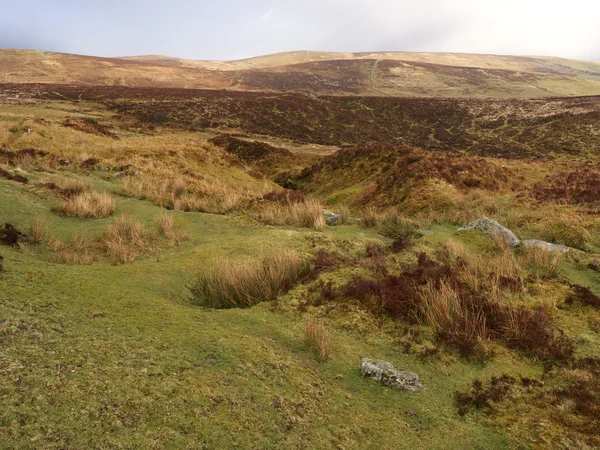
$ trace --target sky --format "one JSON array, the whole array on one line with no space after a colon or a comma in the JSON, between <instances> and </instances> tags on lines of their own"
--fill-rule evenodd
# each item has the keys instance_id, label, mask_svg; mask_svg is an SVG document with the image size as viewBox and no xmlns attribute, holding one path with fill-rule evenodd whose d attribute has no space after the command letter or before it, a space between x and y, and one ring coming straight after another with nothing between
<instances>
[{"instance_id":1,"label":"sky","mask_svg":"<svg viewBox=\"0 0 600 450\"><path fill-rule=\"evenodd\" d=\"M156 54L192 59L229 60L293 50L357 51L424 51L556 56L600 62L600 0L298 0L216 0L212 1L154 0L0 0L0 47L34 49L100 56L122 56Z\"/></svg>"}]
</instances>

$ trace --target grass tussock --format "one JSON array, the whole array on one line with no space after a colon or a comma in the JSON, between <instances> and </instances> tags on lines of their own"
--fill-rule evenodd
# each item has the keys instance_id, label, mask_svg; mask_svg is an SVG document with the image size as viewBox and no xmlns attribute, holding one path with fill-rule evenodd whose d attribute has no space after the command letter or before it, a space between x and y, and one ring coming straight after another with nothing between
<instances>
[{"instance_id":1,"label":"grass tussock","mask_svg":"<svg viewBox=\"0 0 600 450\"><path fill-rule=\"evenodd\" d=\"M128 176L123 179L122 186L122 194L148 200L161 207L189 212L202 212L222 214L238 209L247 202L247 197L244 193L233 190L231 186L214 183L210 184L181 177L167 176L163 177L149 176Z\"/></svg>"},{"instance_id":2,"label":"grass tussock","mask_svg":"<svg viewBox=\"0 0 600 450\"><path fill-rule=\"evenodd\" d=\"M157 216L155 220L159 235L163 236L165 238L174 245L179 245L183 241L188 240L188 235L183 231L179 231L175 229L174 219L172 215L164 213Z\"/></svg>"},{"instance_id":3,"label":"grass tussock","mask_svg":"<svg viewBox=\"0 0 600 450\"><path fill-rule=\"evenodd\" d=\"M326 327L323 321L311 318L309 318L305 324L304 341L309 345L316 355L321 363L328 361L331 357L332 351L332 339L330 331Z\"/></svg>"},{"instance_id":4,"label":"grass tussock","mask_svg":"<svg viewBox=\"0 0 600 450\"><path fill-rule=\"evenodd\" d=\"M236 260L220 259L215 262L212 268L199 274L191 288L193 295L201 305L213 308L239 308L250 307L264 301L275 299L278 295L291 289L307 272L307 264L299 254L292 250L287 250L257 262L253 260Z\"/></svg>"},{"instance_id":5,"label":"grass tussock","mask_svg":"<svg viewBox=\"0 0 600 450\"><path fill-rule=\"evenodd\" d=\"M80 194L91 191L91 184L88 180L63 176L56 176L41 181L39 185L55 191L68 198L71 198Z\"/></svg>"},{"instance_id":6,"label":"grass tussock","mask_svg":"<svg viewBox=\"0 0 600 450\"><path fill-rule=\"evenodd\" d=\"M110 216L114 213L116 206L115 201L110 194L103 192L82 192L66 199L54 208L55 212L68 216L87 218L102 218Z\"/></svg>"},{"instance_id":7,"label":"grass tussock","mask_svg":"<svg viewBox=\"0 0 600 450\"><path fill-rule=\"evenodd\" d=\"M313 199L308 200L277 202L268 201L258 207L258 209L254 214L255 219L262 223L269 225L282 226L294 226L314 229L321 232L325 227L326 223L325 218L323 213L324 209L323 205L317 200Z\"/></svg>"},{"instance_id":8,"label":"grass tussock","mask_svg":"<svg viewBox=\"0 0 600 450\"><path fill-rule=\"evenodd\" d=\"M30 229L30 234L32 241L36 244L44 244L48 243L51 238L51 236L48 230L46 220L42 217L37 217L32 223Z\"/></svg>"},{"instance_id":9,"label":"grass tussock","mask_svg":"<svg viewBox=\"0 0 600 450\"><path fill-rule=\"evenodd\" d=\"M107 232L100 238L100 245L103 251L109 259L124 263L133 261L142 254L151 252L155 246L154 237L146 231L144 224L134 217L122 215L116 219L108 228Z\"/></svg>"}]
</instances>

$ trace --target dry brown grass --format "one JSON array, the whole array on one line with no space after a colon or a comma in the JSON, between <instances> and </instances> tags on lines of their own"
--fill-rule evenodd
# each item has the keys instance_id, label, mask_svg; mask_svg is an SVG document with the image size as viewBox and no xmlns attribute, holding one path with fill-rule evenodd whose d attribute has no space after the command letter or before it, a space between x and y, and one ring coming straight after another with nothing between
<instances>
[{"instance_id":1,"label":"dry brown grass","mask_svg":"<svg viewBox=\"0 0 600 450\"><path fill-rule=\"evenodd\" d=\"M69 216L85 218L102 218L110 216L114 213L116 205L114 200L111 195L105 192L85 192L66 199L53 209L55 212Z\"/></svg>"},{"instance_id":2,"label":"dry brown grass","mask_svg":"<svg viewBox=\"0 0 600 450\"><path fill-rule=\"evenodd\" d=\"M107 257L115 261L123 263L132 261L142 254L153 251L155 246L153 236L147 232L143 224L134 217L123 215L119 217L109 226L107 231L100 240L100 245Z\"/></svg>"},{"instance_id":3,"label":"dry brown grass","mask_svg":"<svg viewBox=\"0 0 600 450\"><path fill-rule=\"evenodd\" d=\"M37 217L32 223L30 229L30 234L32 239L34 243L41 244L46 244L50 239L50 235L47 228L47 223L43 217Z\"/></svg>"},{"instance_id":4,"label":"dry brown grass","mask_svg":"<svg viewBox=\"0 0 600 450\"><path fill-rule=\"evenodd\" d=\"M235 210L247 202L248 196L233 190L233 188L222 183L208 183L190 179L168 177L142 176L135 177L124 177L122 186L124 194L134 196L141 199L147 199L159 206L171 209L186 211L204 212L222 214Z\"/></svg>"},{"instance_id":5,"label":"dry brown grass","mask_svg":"<svg viewBox=\"0 0 600 450\"><path fill-rule=\"evenodd\" d=\"M304 336L304 340L313 350L321 363L327 362L330 358L332 353L332 339L330 331L326 327L323 321L311 318L306 321Z\"/></svg>"},{"instance_id":6,"label":"dry brown grass","mask_svg":"<svg viewBox=\"0 0 600 450\"><path fill-rule=\"evenodd\" d=\"M267 203L261 206L253 216L260 222L268 225L287 226L296 226L306 228L311 228L321 232L324 229L326 224L323 212L325 207L317 200L309 199L309 200L294 202L288 204L272 203Z\"/></svg>"},{"instance_id":7,"label":"dry brown grass","mask_svg":"<svg viewBox=\"0 0 600 450\"><path fill-rule=\"evenodd\" d=\"M188 237L186 233L181 231L177 231L175 228L173 216L166 213L164 213L157 216L155 220L156 225L158 229L160 235L166 238L171 244L175 245L179 245L182 241L187 240Z\"/></svg>"},{"instance_id":8,"label":"dry brown grass","mask_svg":"<svg viewBox=\"0 0 600 450\"><path fill-rule=\"evenodd\" d=\"M450 285L443 281L437 286L431 283L421 288L421 316L424 323L432 329L435 334L442 337L447 342L462 349L466 345L473 346L475 342L482 341L488 337L488 332L485 315L474 311L469 311L461 300L458 292Z\"/></svg>"},{"instance_id":9,"label":"dry brown grass","mask_svg":"<svg viewBox=\"0 0 600 450\"><path fill-rule=\"evenodd\" d=\"M42 180L37 184L57 191L64 196L69 198L87 192L91 190L91 183L87 180L79 178L74 178L63 176L53 176Z\"/></svg>"},{"instance_id":10,"label":"dry brown grass","mask_svg":"<svg viewBox=\"0 0 600 450\"><path fill-rule=\"evenodd\" d=\"M260 302L273 299L279 294L288 290L300 279L307 269L306 263L298 253L292 250L287 250L270 257L261 262L253 260L233 260L219 259L214 262L212 269L200 273L191 289L195 296L202 305L214 308L250 307Z\"/></svg>"}]
</instances>

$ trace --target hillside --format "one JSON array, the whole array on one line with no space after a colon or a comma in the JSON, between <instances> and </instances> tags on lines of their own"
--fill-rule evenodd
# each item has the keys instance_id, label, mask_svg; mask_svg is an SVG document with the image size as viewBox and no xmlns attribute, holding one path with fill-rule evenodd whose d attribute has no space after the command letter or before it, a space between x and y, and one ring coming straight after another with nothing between
<instances>
[{"instance_id":1,"label":"hillside","mask_svg":"<svg viewBox=\"0 0 600 450\"><path fill-rule=\"evenodd\" d=\"M364 98L331 96L315 98L294 94L274 94L204 90L113 87L102 86L90 87L63 85L20 85L0 84L0 97L6 104L24 102L43 104L49 101L65 100L76 104L88 101L99 102L119 116L120 126L137 128L161 125L191 132L240 132L287 139L295 143L346 146L380 143L414 146L429 150L452 152L466 152L474 155L513 158L571 159L597 161L600 154L600 132L597 127L600 116L600 96L568 98L487 100L475 99L418 99L375 97Z\"/></svg>"},{"instance_id":2,"label":"hillside","mask_svg":"<svg viewBox=\"0 0 600 450\"><path fill-rule=\"evenodd\" d=\"M158 56L103 58L49 52L2 49L0 53L0 82L99 85L172 88L221 89L240 91L289 92L317 95L357 95L364 96L512 98L587 95L600 94L600 64L547 57L526 57L432 53L349 53L295 52L271 55L237 61L194 61Z\"/></svg>"}]
</instances>

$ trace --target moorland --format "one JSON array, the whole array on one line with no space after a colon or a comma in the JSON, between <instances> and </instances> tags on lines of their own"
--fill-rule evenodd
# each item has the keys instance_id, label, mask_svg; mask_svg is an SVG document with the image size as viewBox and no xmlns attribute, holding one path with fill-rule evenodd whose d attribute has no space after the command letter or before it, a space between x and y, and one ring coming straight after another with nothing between
<instances>
[{"instance_id":1,"label":"moorland","mask_svg":"<svg viewBox=\"0 0 600 450\"><path fill-rule=\"evenodd\" d=\"M194 62L162 57L102 58L3 49L0 55L0 314L0 435L5 448L592 448L600 445L600 64L556 59L445 54L327 54L300 52L233 62ZM360 357L383 359L420 375L422 392L397 391L360 376ZM461 229L483 217L509 228L522 241L515 246L500 234ZM533 240L565 246L525 245Z\"/></svg>"}]
</instances>

